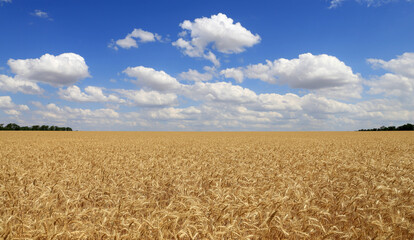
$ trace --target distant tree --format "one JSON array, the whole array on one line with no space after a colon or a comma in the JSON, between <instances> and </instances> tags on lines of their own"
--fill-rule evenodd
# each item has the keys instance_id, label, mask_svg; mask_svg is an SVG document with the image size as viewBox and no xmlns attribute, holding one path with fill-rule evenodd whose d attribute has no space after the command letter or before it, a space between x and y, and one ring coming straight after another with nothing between
<instances>
[{"instance_id":1,"label":"distant tree","mask_svg":"<svg viewBox=\"0 0 414 240\"><path fill-rule=\"evenodd\" d=\"M409 123L406 124L401 126L395 127L396 126L391 126L387 127L383 126L379 128L365 129L361 129L357 131L414 131L414 125Z\"/></svg>"},{"instance_id":2,"label":"distant tree","mask_svg":"<svg viewBox=\"0 0 414 240\"><path fill-rule=\"evenodd\" d=\"M408 124L403 125L398 127L397 130L404 131L410 131L414 130L414 125L412 124L406 123Z\"/></svg>"},{"instance_id":3,"label":"distant tree","mask_svg":"<svg viewBox=\"0 0 414 240\"><path fill-rule=\"evenodd\" d=\"M15 131L20 130L20 126L14 123L10 123L6 125L6 130L13 130Z\"/></svg>"},{"instance_id":4,"label":"distant tree","mask_svg":"<svg viewBox=\"0 0 414 240\"><path fill-rule=\"evenodd\" d=\"M22 131L71 131L73 130L69 127L61 127L55 126L41 125L43 126L35 125L31 127L29 126L20 126L15 123L10 123L5 126L3 125L5 124L0 124L0 130L15 131L21 130Z\"/></svg>"},{"instance_id":5,"label":"distant tree","mask_svg":"<svg viewBox=\"0 0 414 240\"><path fill-rule=\"evenodd\" d=\"M22 126L20 129L20 130L25 131L31 130L31 128L27 126Z\"/></svg>"}]
</instances>

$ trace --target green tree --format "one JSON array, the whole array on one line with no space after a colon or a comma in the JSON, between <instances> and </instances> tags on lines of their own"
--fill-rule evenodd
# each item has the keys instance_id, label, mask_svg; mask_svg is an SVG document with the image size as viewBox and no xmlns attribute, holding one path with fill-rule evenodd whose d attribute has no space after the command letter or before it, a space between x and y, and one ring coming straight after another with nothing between
<instances>
[{"instance_id":1,"label":"green tree","mask_svg":"<svg viewBox=\"0 0 414 240\"><path fill-rule=\"evenodd\" d=\"M14 123L10 123L6 125L6 130L13 130L15 131L20 130L20 126Z\"/></svg>"}]
</instances>

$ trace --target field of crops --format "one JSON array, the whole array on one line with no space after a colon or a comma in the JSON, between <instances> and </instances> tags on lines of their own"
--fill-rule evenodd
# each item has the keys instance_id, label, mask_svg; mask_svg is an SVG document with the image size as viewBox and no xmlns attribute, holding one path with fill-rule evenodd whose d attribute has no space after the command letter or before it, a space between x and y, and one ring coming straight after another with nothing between
<instances>
[{"instance_id":1,"label":"field of crops","mask_svg":"<svg viewBox=\"0 0 414 240\"><path fill-rule=\"evenodd\" d=\"M316 239L414 239L414 134L410 132L347 132L241 133L60 132L0 132L0 239L38 238L43 239L102 239Z\"/></svg>"}]
</instances>

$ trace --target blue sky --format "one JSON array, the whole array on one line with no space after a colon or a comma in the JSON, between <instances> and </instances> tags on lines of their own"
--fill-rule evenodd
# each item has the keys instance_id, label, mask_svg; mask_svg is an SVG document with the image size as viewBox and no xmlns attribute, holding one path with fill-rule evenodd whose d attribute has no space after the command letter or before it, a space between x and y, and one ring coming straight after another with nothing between
<instances>
[{"instance_id":1,"label":"blue sky","mask_svg":"<svg viewBox=\"0 0 414 240\"><path fill-rule=\"evenodd\" d=\"M414 0L372 0L212 1L99 1L42 1L0 0L0 123L15 122L22 125L46 124L71 127L80 130L217 130L221 131L248 130L294 131L299 130L350 130L388 125L398 125L414 121Z\"/></svg>"}]
</instances>

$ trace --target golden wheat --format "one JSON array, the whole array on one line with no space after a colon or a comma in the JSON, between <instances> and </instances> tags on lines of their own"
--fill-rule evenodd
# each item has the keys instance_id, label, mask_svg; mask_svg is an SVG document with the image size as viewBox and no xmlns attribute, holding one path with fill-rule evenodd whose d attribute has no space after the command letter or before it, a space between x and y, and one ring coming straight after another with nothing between
<instances>
[{"instance_id":1,"label":"golden wheat","mask_svg":"<svg viewBox=\"0 0 414 240\"><path fill-rule=\"evenodd\" d=\"M0 132L0 238L7 239L102 239L328 239L414 239L414 134L409 132L253 133L191 133L95 132Z\"/></svg>"}]
</instances>

